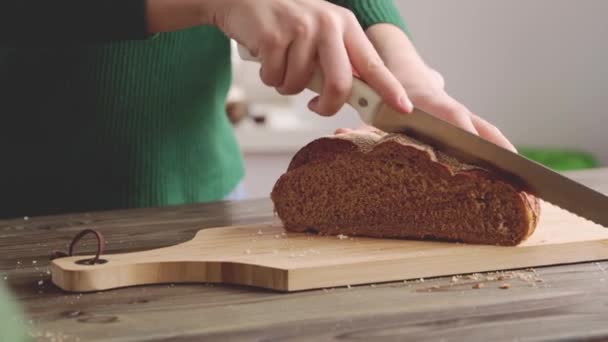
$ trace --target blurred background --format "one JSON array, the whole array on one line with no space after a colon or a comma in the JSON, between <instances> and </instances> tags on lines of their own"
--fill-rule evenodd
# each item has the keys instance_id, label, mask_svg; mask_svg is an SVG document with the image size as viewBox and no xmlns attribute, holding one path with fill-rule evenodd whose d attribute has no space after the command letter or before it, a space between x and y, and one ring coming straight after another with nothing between
<instances>
[{"instance_id":1,"label":"blurred background","mask_svg":"<svg viewBox=\"0 0 608 342\"><path fill-rule=\"evenodd\" d=\"M608 165L608 142L603 121L607 118L604 102L607 97L608 62L608 0L457 0L394 0L409 28L419 52L427 62L445 77L447 91L474 112L498 126L523 154L557 170L571 170ZM290 97L282 97L259 81L257 65L249 62L241 62L234 48L234 85L231 92L229 110L247 167L244 187L248 197L267 197L280 174L284 172L293 154L307 143L340 127L356 127L360 125L357 115L347 107L333 118L322 118L312 114L305 107L312 94L308 92Z\"/></svg>"}]
</instances>

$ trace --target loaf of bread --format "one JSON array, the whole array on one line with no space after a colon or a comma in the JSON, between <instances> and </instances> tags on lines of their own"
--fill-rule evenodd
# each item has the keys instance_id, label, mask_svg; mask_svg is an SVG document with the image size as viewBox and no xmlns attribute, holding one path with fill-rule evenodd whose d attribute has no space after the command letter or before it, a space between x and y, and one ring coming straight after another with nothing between
<instances>
[{"instance_id":1,"label":"loaf of bread","mask_svg":"<svg viewBox=\"0 0 608 342\"><path fill-rule=\"evenodd\" d=\"M275 210L286 230L296 232L314 232L319 234L446 241L467 243L511 246L519 244L532 234L539 221L540 207L539 200L491 171L463 163L456 159L402 134L388 134L381 132L360 132L356 131L318 139L299 150L293 158L287 170L277 181L271 194Z\"/></svg>"}]
</instances>

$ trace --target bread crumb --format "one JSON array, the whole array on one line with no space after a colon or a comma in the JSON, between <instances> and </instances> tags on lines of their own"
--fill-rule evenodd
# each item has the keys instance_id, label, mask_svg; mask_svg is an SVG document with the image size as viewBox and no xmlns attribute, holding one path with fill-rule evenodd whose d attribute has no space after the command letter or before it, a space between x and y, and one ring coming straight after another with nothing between
<instances>
[{"instance_id":1,"label":"bread crumb","mask_svg":"<svg viewBox=\"0 0 608 342\"><path fill-rule=\"evenodd\" d=\"M501 275L497 277L497 280L502 281L506 279L507 278L503 275Z\"/></svg>"},{"instance_id":2,"label":"bread crumb","mask_svg":"<svg viewBox=\"0 0 608 342\"><path fill-rule=\"evenodd\" d=\"M373 288L374 288L377 286L374 284L369 285Z\"/></svg>"},{"instance_id":3,"label":"bread crumb","mask_svg":"<svg viewBox=\"0 0 608 342\"><path fill-rule=\"evenodd\" d=\"M420 282L424 282L425 281L424 278L420 278L419 280Z\"/></svg>"},{"instance_id":4,"label":"bread crumb","mask_svg":"<svg viewBox=\"0 0 608 342\"><path fill-rule=\"evenodd\" d=\"M33 264L37 264L37 260L33 260L32 263Z\"/></svg>"},{"instance_id":5,"label":"bread crumb","mask_svg":"<svg viewBox=\"0 0 608 342\"><path fill-rule=\"evenodd\" d=\"M499 288L502 289L508 289L512 286L511 285L507 283L504 283L500 285Z\"/></svg>"},{"instance_id":6,"label":"bread crumb","mask_svg":"<svg viewBox=\"0 0 608 342\"><path fill-rule=\"evenodd\" d=\"M454 275L451 279L451 282L454 283L458 282L458 278L455 276Z\"/></svg>"},{"instance_id":7,"label":"bread crumb","mask_svg":"<svg viewBox=\"0 0 608 342\"><path fill-rule=\"evenodd\" d=\"M338 237L338 239L342 240L350 238L346 235L340 234L336 237Z\"/></svg>"},{"instance_id":8,"label":"bread crumb","mask_svg":"<svg viewBox=\"0 0 608 342\"><path fill-rule=\"evenodd\" d=\"M351 289L351 285L347 285L347 288L350 289Z\"/></svg>"},{"instance_id":9,"label":"bread crumb","mask_svg":"<svg viewBox=\"0 0 608 342\"><path fill-rule=\"evenodd\" d=\"M8 276L4 276L3 279L6 280L8 279Z\"/></svg>"},{"instance_id":10,"label":"bread crumb","mask_svg":"<svg viewBox=\"0 0 608 342\"><path fill-rule=\"evenodd\" d=\"M38 286L42 286L44 284L44 280L40 280L37 282Z\"/></svg>"},{"instance_id":11,"label":"bread crumb","mask_svg":"<svg viewBox=\"0 0 608 342\"><path fill-rule=\"evenodd\" d=\"M480 289L484 287L484 284L482 283L477 283L473 285L472 288L475 289Z\"/></svg>"},{"instance_id":12,"label":"bread crumb","mask_svg":"<svg viewBox=\"0 0 608 342\"><path fill-rule=\"evenodd\" d=\"M29 218L28 216L24 216L24 218L22 218L26 221L30 219Z\"/></svg>"}]
</instances>

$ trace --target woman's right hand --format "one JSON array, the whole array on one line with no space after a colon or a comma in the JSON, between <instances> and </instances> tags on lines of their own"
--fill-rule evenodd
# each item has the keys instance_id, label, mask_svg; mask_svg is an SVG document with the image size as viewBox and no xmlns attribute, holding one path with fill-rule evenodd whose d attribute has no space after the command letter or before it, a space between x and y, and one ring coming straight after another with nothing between
<instances>
[{"instance_id":1,"label":"woman's right hand","mask_svg":"<svg viewBox=\"0 0 608 342\"><path fill-rule=\"evenodd\" d=\"M342 7L321 0L207 0L204 11L206 19L215 25L227 35L249 49L252 54L261 60L260 77L265 84L275 88L283 95L294 95L304 90L311 79L314 70L318 68L323 72L324 85L321 95L313 99L309 104L310 109L322 115L334 115L347 100L352 87L353 68L364 81L377 91L387 104L405 113L410 112L413 107L402 85L387 68L359 24L352 12Z\"/></svg>"}]
</instances>

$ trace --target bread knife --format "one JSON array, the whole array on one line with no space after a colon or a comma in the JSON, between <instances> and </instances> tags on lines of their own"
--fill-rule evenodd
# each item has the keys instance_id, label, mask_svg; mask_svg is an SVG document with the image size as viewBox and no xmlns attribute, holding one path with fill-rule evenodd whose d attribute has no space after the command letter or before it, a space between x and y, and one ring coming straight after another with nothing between
<instances>
[{"instance_id":1,"label":"bread knife","mask_svg":"<svg viewBox=\"0 0 608 342\"><path fill-rule=\"evenodd\" d=\"M352 90L347 102L357 111L363 122L387 133L404 133L430 145L465 162L490 169L503 175L527 192L543 200L607 228L608 224L608 197L599 192L569 178L519 154L497 145L441 119L416 108L409 114L401 113L384 103L379 95L363 81L354 77ZM307 88L320 95L323 88L322 72L316 71ZM246 48L239 44L239 56L246 61L260 62Z\"/></svg>"}]
</instances>

